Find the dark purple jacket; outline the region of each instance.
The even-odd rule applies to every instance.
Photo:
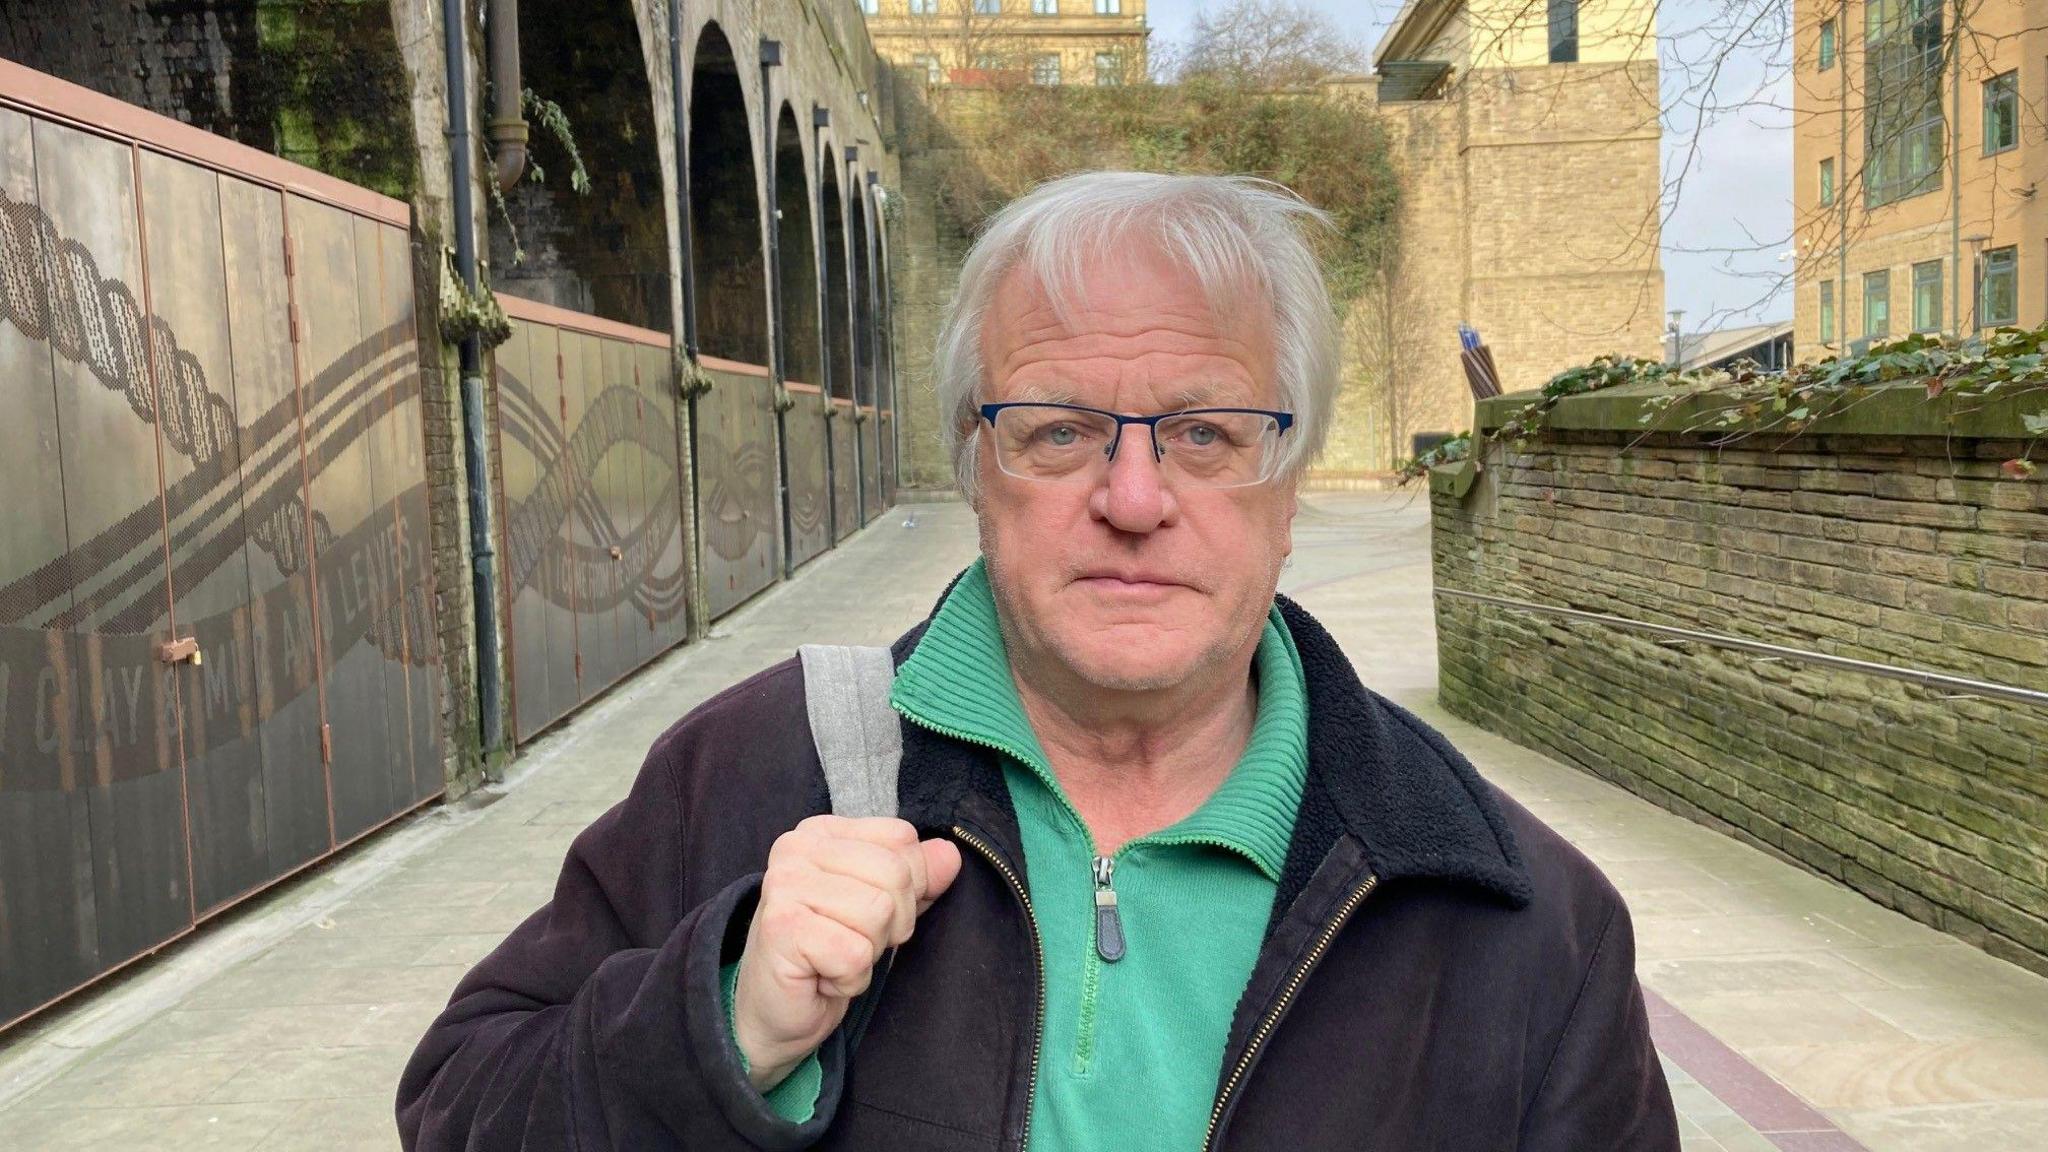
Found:
[[[418,1047],[399,1084],[398,1119],[407,1149],[637,1150],[821,1149],[1018,1152],[1026,1142],[1041,1009],[1039,953],[1023,901],[1025,868],[1014,811],[993,753],[904,724],[900,812],[924,834],[960,842],[964,869],[896,954],[887,980],[856,1001],[848,1017],[867,1026],[849,1067],[843,1025],[820,1050],[824,1079],[814,1118],[800,1125],[780,1120],[749,1086],[727,1032],[718,969],[738,956],[771,842],[806,816],[830,810],[808,730],[801,667],[791,659],[712,698],[657,740],[627,798],[581,834],[570,849],[552,899],[467,975]],[[1210,1147],[1240,1152],[1366,1149],[1387,1152],[1677,1152],[1677,1127],[1636,982],[1631,924],[1618,894],[1582,854],[1488,784],[1434,729],[1362,687],[1336,642],[1297,605],[1281,600],[1307,674],[1310,764],[1288,858],[1260,954],[1232,1022],[1212,1117]],[[894,645],[899,663],[917,643],[919,628]]]

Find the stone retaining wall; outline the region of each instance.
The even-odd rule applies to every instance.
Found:
[[[1916,384],[1787,444],[1781,432],[1716,449],[1701,436],[1642,435],[1642,393],[1565,400],[1544,435],[1519,451],[1497,445],[1482,463],[1441,467],[1431,476],[1436,584],[2048,692],[2048,481],[2004,478],[1999,464],[2025,450],[2017,409],[2008,403],[1949,424]],[[1438,595],[1437,616],[1442,701],[1452,712],[1569,761],[1670,808],[1768,848],[1999,955],[2048,972],[2048,709]],[[1522,395],[1481,405],[1480,428],[1496,427],[1530,398]]]

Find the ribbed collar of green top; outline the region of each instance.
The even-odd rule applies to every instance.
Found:
[[[957,582],[896,676],[890,703],[906,718],[944,735],[991,747],[1025,765],[1070,811],[1072,806],[1051,769],[1017,694],[984,561],[978,558]],[[1230,849],[1248,858],[1268,879],[1277,882],[1284,866],[1306,771],[1307,709],[1304,672],[1293,640],[1276,607],[1271,610],[1253,661],[1258,681],[1257,715],[1248,744],[1235,769],[1199,809],[1173,826],[1142,838],[1147,843],[1204,843]]]

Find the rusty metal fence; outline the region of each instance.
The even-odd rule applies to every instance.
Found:
[[[0,492],[0,839],[0,1025],[183,934],[206,917],[442,792],[442,739],[407,206],[0,60]]]
[[[679,466],[678,422],[668,335],[500,294],[499,299],[514,321],[511,339],[497,350],[497,435],[503,470],[500,517],[515,740],[525,740],[688,636],[688,567],[682,511],[687,494]]]

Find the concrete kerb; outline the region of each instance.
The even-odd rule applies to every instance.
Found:
[[[475,824],[496,800],[572,760],[572,754],[659,678],[685,670],[719,641],[731,637],[812,574],[828,572],[861,542],[878,540],[891,515],[915,508],[901,504],[888,509],[871,525],[703,631],[697,640],[668,652],[571,715],[585,722],[561,724],[527,746],[500,782],[487,784],[452,802],[423,809],[214,920],[155,955],[93,987],[0,1041],[0,1112],[50,1082],[96,1050],[122,1038],[180,1003],[212,979],[273,947],[328,914],[456,832]]]

